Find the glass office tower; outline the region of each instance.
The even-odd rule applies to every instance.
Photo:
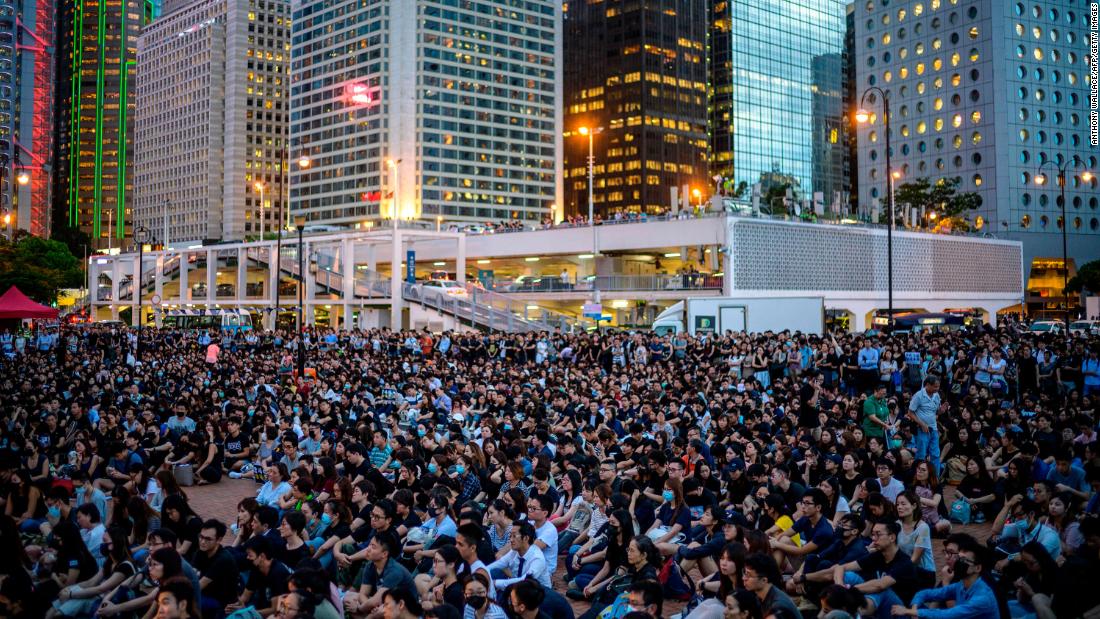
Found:
[[[848,177],[848,157],[845,139],[845,55],[846,3],[842,0],[715,0],[711,6],[709,41],[710,51],[709,125],[711,173],[731,180],[731,186],[790,182],[799,197],[810,198],[819,191],[827,205],[838,198],[847,203]]]

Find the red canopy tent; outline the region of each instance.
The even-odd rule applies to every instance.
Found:
[[[21,319],[25,318],[46,319],[56,319],[59,314],[58,310],[33,301],[26,296],[16,287],[12,285],[0,298],[0,319]]]

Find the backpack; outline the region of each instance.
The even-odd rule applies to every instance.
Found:
[[[962,499],[957,499],[951,503],[949,517],[950,521],[961,524],[969,524],[971,520],[971,505]]]
[[[694,593],[694,589],[681,569],[674,556],[667,559],[658,575],[658,581],[662,586],[666,599],[685,601],[690,599]]]

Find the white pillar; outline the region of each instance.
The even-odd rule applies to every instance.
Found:
[[[121,301],[119,297],[119,281],[121,277],[121,258],[115,255],[112,259],[112,271],[111,294],[112,303],[111,318],[117,321],[118,317],[118,313]]]
[[[235,295],[236,301],[247,301],[247,250],[243,247],[238,247],[237,252],[237,281]]]
[[[186,304],[190,302],[191,298],[189,280],[189,272],[188,253],[184,250],[179,251],[179,300],[181,304]]]
[[[164,268],[166,260],[166,252],[157,253],[156,259],[154,277],[154,294],[163,300]]]
[[[304,274],[300,274],[303,278],[305,289],[304,293],[305,297],[305,312],[306,314],[304,324],[313,325],[315,318],[315,307],[313,302],[315,301],[315,278],[313,272],[310,267],[311,259],[311,251],[309,242],[305,241],[302,248],[304,260],[303,266]]]
[[[402,301],[402,273],[401,269],[402,247],[402,235],[400,229],[395,229],[393,233],[391,259],[391,308],[390,325],[392,330],[397,331],[401,328],[403,306]]]
[[[89,315],[94,317],[96,307],[99,303],[98,282],[100,270],[98,266],[97,259],[90,257],[87,261],[87,279],[86,284],[88,307]]]
[[[256,250],[260,251],[267,250],[268,262],[268,283],[267,287],[268,291],[266,297],[268,305],[273,305],[276,293],[279,284],[281,260],[274,244],[265,247],[261,247]],[[274,329],[274,321],[272,327]]]
[[[351,304],[355,297],[355,267],[354,242],[349,238],[345,238],[342,242],[340,250],[340,262],[342,269],[342,276],[343,290],[342,297],[343,303],[341,327],[345,329],[351,329]]]
[[[458,251],[456,261],[456,279],[459,284],[466,284],[466,235],[463,234],[458,237]]]
[[[217,257],[217,253],[213,250],[207,250],[206,290],[207,294],[206,296],[208,305],[217,301],[216,293]]]
[[[722,254],[720,263],[722,267],[723,276],[722,277],[722,288],[724,296],[733,296],[734,282],[733,272],[734,266],[731,257],[731,253],[727,248],[726,252]]]

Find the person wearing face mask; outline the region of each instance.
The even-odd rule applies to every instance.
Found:
[[[490,598],[490,588],[489,581],[485,574],[475,572],[465,584],[463,592],[465,603],[463,609],[463,619],[506,619],[506,614],[503,608]]]
[[[982,577],[985,550],[978,541],[969,536],[958,536],[958,549],[953,568],[954,579],[952,583],[942,587],[923,590],[916,593],[910,606],[894,605],[891,610],[894,616],[926,617],[932,619],[945,619],[963,617],[978,619],[996,619],[999,615],[998,604],[993,590]],[[926,603],[940,603],[955,602],[951,608],[925,608]]]

